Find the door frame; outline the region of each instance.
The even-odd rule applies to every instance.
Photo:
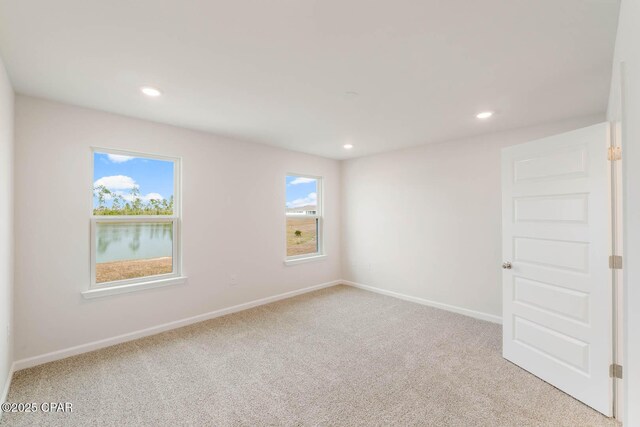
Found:
[[[625,282],[624,231],[625,219],[624,212],[625,208],[624,197],[625,191],[624,156],[622,152],[626,145],[625,137],[626,115],[625,101],[626,95],[626,67],[624,62],[620,62],[618,71],[619,83],[611,90],[616,90],[609,109],[610,135],[610,147],[619,150],[620,156],[610,162],[611,198],[611,254],[621,256],[623,260],[622,268],[612,270],[612,362],[623,367],[622,378],[612,378],[612,400],[613,417],[624,424],[626,411],[625,374],[624,370],[627,368],[626,351],[625,318]]]
[[[622,199],[623,195],[622,180],[622,158],[615,158],[610,161],[611,223],[610,252],[612,256],[623,256],[623,218]],[[611,268],[612,280],[612,350],[611,363],[619,365],[624,367],[624,343],[623,276],[623,269]],[[624,373],[621,378],[612,377],[612,408],[613,418],[622,421],[624,410]],[[621,122],[610,122],[610,146],[612,150],[621,149]]]

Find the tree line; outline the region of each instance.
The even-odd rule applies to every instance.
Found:
[[[94,194],[97,198],[98,206],[94,208],[94,215],[173,215],[174,199],[173,195],[168,199],[151,199],[145,202],[141,197],[138,187],[131,189],[128,197],[110,190],[103,185],[99,185],[94,188]],[[107,200],[111,200],[111,206],[106,205]]]

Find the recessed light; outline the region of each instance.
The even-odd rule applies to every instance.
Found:
[[[493,114],[493,112],[489,111],[485,111],[487,112],[482,112],[476,115],[477,118],[480,119],[485,119],[490,118]]]
[[[162,92],[158,89],[153,87],[147,86],[145,86],[140,89],[142,93],[150,97],[158,97],[162,95]]]
[[[349,150],[353,148],[353,145],[351,144],[346,144],[342,146],[344,147],[342,148]]]

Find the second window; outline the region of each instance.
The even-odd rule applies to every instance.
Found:
[[[286,255],[288,259],[302,258],[322,254],[322,179],[317,177],[298,175],[286,175]]]

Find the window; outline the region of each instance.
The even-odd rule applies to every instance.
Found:
[[[89,295],[105,289],[124,288],[129,291],[133,285],[167,284],[180,275],[179,237],[179,196],[178,192],[179,160],[165,157],[95,149],[93,153],[93,200],[91,222],[91,283]]]
[[[286,222],[286,256],[288,261],[319,257],[322,253],[322,178],[297,175],[286,175],[286,206],[285,210]]]

